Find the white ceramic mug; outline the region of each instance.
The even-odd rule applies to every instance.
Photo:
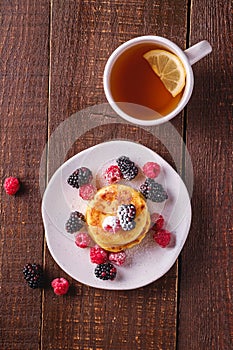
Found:
[[[105,67],[103,80],[104,82],[104,89],[106,97],[113,110],[121,117],[127,121],[135,124],[147,126],[158,125],[168,121],[176,116],[180,112],[181,112],[188,102],[192,93],[194,82],[193,71],[191,66],[212,51],[211,45],[205,40],[198,43],[184,51],[183,51],[173,42],[165,38],[158,36],[141,36],[130,40],[124,43],[120,46],[112,53],[107,62]],[[126,112],[121,108],[121,104],[126,102],[119,101],[115,101],[112,95],[110,83],[111,73],[113,67],[117,59],[127,50],[135,45],[144,44],[149,44],[157,45],[161,48],[169,51],[175,54],[182,62],[186,72],[186,82],[182,96],[177,106],[170,112],[164,116],[159,115],[159,118],[147,120],[142,118],[133,116],[133,113]],[[142,113],[145,107],[136,105],[137,112]]]

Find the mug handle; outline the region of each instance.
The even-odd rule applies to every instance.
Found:
[[[183,52],[186,54],[186,55],[189,61],[190,65],[192,65],[207,55],[212,52],[212,48],[208,41],[204,40],[192,46]]]

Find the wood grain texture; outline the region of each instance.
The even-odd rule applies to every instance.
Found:
[[[232,296],[233,264],[232,251],[233,243],[232,220],[232,64],[231,34],[232,22],[230,1],[139,0],[117,1],[103,0],[34,0],[16,1],[1,0],[0,5],[0,89],[1,129],[0,173],[2,181],[9,175],[19,176],[23,189],[14,197],[7,196],[2,188],[0,195],[1,219],[0,280],[1,295],[0,348],[10,350],[46,349],[79,350],[187,350],[227,350],[233,348],[233,313]],[[107,140],[125,138],[144,144],[160,154],[181,173],[185,173],[187,184],[189,170],[183,159],[182,142],[176,144],[173,155],[161,141],[147,130],[135,126],[116,123],[103,125],[109,113],[91,112],[86,121],[79,120],[77,127],[81,136],[77,137],[75,128],[63,135],[53,155],[51,147],[51,137],[58,126],[76,112],[106,102],[103,90],[102,77],[105,64],[111,52],[123,42],[137,35],[155,34],[167,37],[183,48],[206,38],[213,45],[213,53],[193,66],[195,78],[194,92],[186,110],[173,120],[172,124],[186,140],[194,168],[194,190],[192,198],[193,216],[191,231],[180,258],[166,275],[154,283],[134,291],[110,291],[91,288],[73,280],[61,270],[52,258],[45,244],[40,206],[41,200],[40,185],[52,176],[59,162],[69,158],[81,150]],[[43,290],[30,290],[23,280],[22,266],[29,261],[43,263],[48,283]],[[69,293],[62,297],[55,296],[49,282],[59,276],[67,277],[71,284]],[[49,134],[48,154],[42,173],[45,177],[39,184],[39,170],[42,153]],[[75,138],[64,155],[62,152],[70,136]],[[172,147],[172,141],[168,132],[168,139]]]
[[[232,265],[233,261],[232,252],[233,243],[232,220],[232,142],[233,138],[232,117],[232,74],[233,70],[232,59],[232,5],[230,1],[192,1],[190,44],[194,44],[202,39],[207,39],[213,47],[213,53],[196,64],[193,68],[195,76],[195,90],[187,112],[187,145],[192,157],[195,178],[194,185],[194,191],[192,199],[193,215],[192,229],[182,255],[182,260],[180,292],[180,318],[179,325],[178,350],[189,349],[196,350],[213,349],[233,349],[233,314],[232,291],[233,272]]]
[[[185,47],[186,39],[186,1],[166,1],[162,4],[158,1],[70,1],[65,2],[55,0],[52,5],[51,40],[51,67],[49,119],[49,131],[51,135],[61,123],[77,111],[106,101],[103,91],[102,77],[105,64],[111,52],[120,44],[129,39],[138,35],[155,33],[169,37],[178,43],[181,47]],[[65,298],[58,300],[54,296],[52,290],[44,294],[43,314],[42,348],[51,349],[76,349],[85,350],[89,349],[110,350],[143,349],[151,350],[160,349],[176,349],[177,285],[177,263],[166,276],[149,286],[133,291],[106,291],[90,288],[72,280],[72,291]],[[121,137],[126,134],[126,129],[121,124],[108,127],[98,127],[86,133],[74,143],[67,155],[69,157],[86,148],[103,141]],[[127,138],[138,141],[155,150],[169,160],[171,159],[166,149],[148,134],[137,127],[127,127]],[[45,266],[51,279],[56,273],[67,277],[54,262],[47,250],[45,258]],[[182,133],[183,121],[181,114],[174,123],[177,129]],[[48,174],[51,175],[55,169],[53,159],[48,158]],[[177,19],[171,25],[174,13]],[[86,125],[92,125],[87,119]]]
[[[41,314],[41,291],[31,291],[23,280],[22,267],[29,261],[43,263],[43,230],[40,212],[40,204],[41,200],[38,184],[39,167],[41,154],[46,140],[47,127],[48,73],[48,42],[49,20],[49,1],[24,1],[1,1],[0,6],[1,33],[0,44],[0,96],[1,116],[0,120],[1,142],[0,162],[1,166],[1,180],[8,176],[17,176],[22,183],[20,192],[14,197],[9,197],[2,189],[0,194],[1,216],[1,239],[0,260],[1,292],[1,324],[0,349],[38,349],[40,342]]]

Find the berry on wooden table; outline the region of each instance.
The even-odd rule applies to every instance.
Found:
[[[43,275],[43,271],[42,267],[38,264],[32,263],[34,264],[29,263],[24,266],[23,271],[24,277],[28,284],[32,289],[41,288],[43,285],[44,280]]]
[[[13,195],[17,193],[20,187],[20,184],[18,179],[14,177],[9,177],[5,179],[4,183],[3,187],[4,185],[5,192],[9,195]]]
[[[55,278],[51,283],[51,285],[53,289],[55,294],[58,295],[64,295],[68,292],[69,286],[69,282],[64,278]]]

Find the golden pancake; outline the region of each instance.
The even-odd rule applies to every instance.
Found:
[[[116,184],[114,184],[102,188],[97,192],[93,200],[89,202],[86,212],[86,220],[88,227],[89,234],[97,244],[107,251],[118,252],[122,250],[133,246],[140,243],[145,236],[150,226],[150,216],[146,202],[139,192],[128,186]],[[108,217],[116,217],[117,215],[118,207],[123,204],[128,205],[133,204],[136,210],[136,214],[134,219],[135,223],[135,227],[127,232],[121,228],[111,233],[103,228],[103,222]]]

